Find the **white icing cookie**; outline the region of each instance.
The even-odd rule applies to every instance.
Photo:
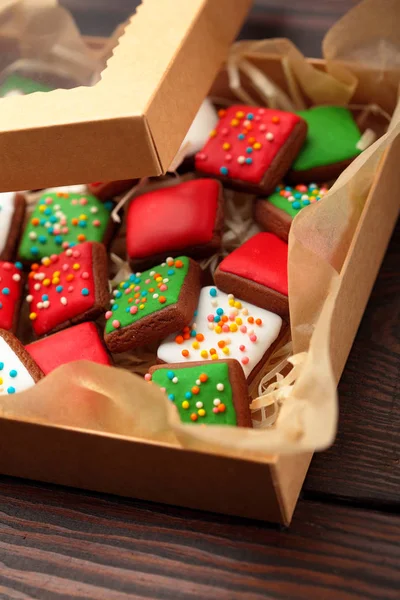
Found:
[[[202,288],[197,309],[194,317],[193,324],[185,330],[167,338],[158,348],[158,358],[166,363],[171,363],[228,358],[239,360],[247,378],[277,338],[281,330],[282,320],[278,315],[237,299],[231,294],[226,294],[213,286]]]
[[[10,230],[12,220],[15,209],[14,200],[15,196],[14,192],[7,192],[5,193],[0,193],[0,254],[2,253],[6,245]]]
[[[210,133],[216,126],[219,120],[217,112],[210,99],[206,98],[203,102],[188,132],[185,137],[175,158],[169,169],[171,172],[176,170],[182,163],[186,157],[192,156],[201,151],[209,137]]]
[[[4,339],[0,335],[0,395],[12,394],[21,392],[35,385],[35,381],[21,361]]]

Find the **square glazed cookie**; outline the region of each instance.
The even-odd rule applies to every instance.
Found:
[[[308,123],[308,131],[306,141],[294,162],[288,174],[288,181],[296,183],[300,183],[328,181],[337,178],[340,173],[362,152],[356,147],[362,135],[351,113],[346,107],[328,106],[319,106],[297,113]]]
[[[26,201],[22,194],[12,192],[8,193],[0,193],[0,260],[9,261],[13,259],[16,247],[18,243],[24,220],[26,207]]]
[[[74,324],[95,319],[105,311],[109,301],[107,254],[103,245],[95,242],[85,242],[61,254],[43,258],[40,264],[33,264],[28,279],[29,295],[27,299],[30,305],[30,319],[36,335],[40,336],[61,330]]]
[[[161,262],[168,255],[173,257],[181,254],[195,258],[202,258],[212,255],[220,248],[223,219],[223,195],[221,183],[212,179],[198,179],[163,188],[141,195],[132,201],[129,207],[127,218],[127,247],[128,259],[133,269],[141,269]]]
[[[289,315],[288,296],[288,275],[287,271],[288,253],[288,245],[274,234],[268,233],[259,233],[251,238],[241,246],[235,250],[222,261],[214,273],[215,284],[223,291],[228,291],[244,300],[285,317]]]
[[[0,330],[0,395],[5,395],[18,393],[24,391],[32,386],[43,377],[43,373],[35,362],[16,337],[12,334],[6,331]]]
[[[282,239],[287,242],[291,225],[294,218],[303,208],[320,200],[325,196],[329,189],[326,184],[319,185],[312,183],[308,185],[300,184],[293,187],[280,185],[276,188],[275,192],[265,199],[261,198],[255,202],[254,213],[255,219],[262,228],[277,235]]]
[[[22,289],[23,283],[22,281],[20,265],[15,265],[11,263],[0,261],[0,329],[15,332],[18,324],[19,310],[22,297]]]
[[[209,139],[202,150],[196,156],[195,162],[196,170],[201,174],[218,178],[228,187],[256,194],[269,194],[280,182],[300,150],[306,137],[307,123],[296,114],[282,111],[238,105],[219,112],[220,119],[216,129],[211,132]]]
[[[195,362],[203,360],[213,360],[230,358],[239,361],[248,380],[252,380],[261,368],[273,349],[273,345],[280,333],[282,324],[281,317],[273,313],[237,299],[231,294],[227,294],[212,286],[208,286],[201,289],[198,306],[191,324],[167,339],[159,346],[157,354],[159,360],[164,363]]]
[[[142,346],[163,339],[176,330],[186,326],[191,320],[198,301],[200,289],[201,269],[197,263],[184,255],[175,259],[170,257],[163,263],[151,269],[131,275],[128,280],[121,282],[113,293],[114,298],[111,302],[111,309],[106,314],[105,342],[110,351],[117,353]]]
[[[61,365],[80,360],[87,360],[98,364],[107,365],[111,365],[111,360],[106,350],[102,339],[99,334],[99,330],[95,324],[91,322],[86,322],[64,330],[27,345],[25,348],[46,375]]]
[[[56,191],[47,191],[40,198],[34,210],[24,231],[19,248],[19,258],[25,265],[44,257],[60,253],[64,250],[86,241],[102,242],[106,244],[111,240],[115,227],[110,214],[114,204],[110,202],[104,203],[94,196],[87,193]]]
[[[247,427],[252,427],[251,412],[249,406],[249,399],[247,383],[242,369],[236,360],[227,360],[209,361],[186,364],[179,363],[152,367],[144,378],[148,381],[152,381],[162,389],[177,408],[182,422],[215,425],[227,425]]]

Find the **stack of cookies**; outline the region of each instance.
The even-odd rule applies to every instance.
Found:
[[[184,422],[252,427],[248,388],[282,339],[282,332],[289,321],[288,278],[288,236],[293,219],[301,211],[323,199],[331,183],[357,155],[361,135],[350,111],[342,107],[318,106],[296,114],[272,109],[237,105],[215,112],[215,127],[211,133],[196,123],[193,151],[182,163],[180,170],[193,173],[187,178],[162,179],[132,199],[127,209],[123,237],[130,273],[111,290],[109,282],[111,276],[108,250],[117,230],[111,214],[119,195],[130,189],[136,181],[98,182],[80,188],[44,190],[27,217],[23,194],[0,193],[0,394],[13,394],[23,391],[64,363],[84,359],[110,366],[114,353],[133,353],[151,343],[157,345],[157,358],[144,379],[161,388]],[[262,230],[222,259],[225,188],[251,194],[255,220]],[[212,281],[207,281],[200,262],[210,257],[219,257]],[[20,311],[26,312],[35,341],[30,341],[20,323]]]

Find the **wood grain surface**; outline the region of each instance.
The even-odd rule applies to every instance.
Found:
[[[381,600],[398,598],[400,586],[400,320],[400,229],[398,225],[393,237],[339,387],[340,415],[338,439],[331,450],[315,456],[291,528],[287,530],[254,522],[70,490],[7,478],[0,478],[0,600],[128,599],[259,600],[264,599]],[[309,56],[320,56],[321,41],[328,28],[354,4],[353,0],[296,0],[255,0],[254,8],[241,36],[246,38],[289,37]],[[62,4],[72,9],[84,34],[107,35],[134,10],[135,0],[62,0]]]
[[[264,598],[345,599],[398,598],[400,549],[400,516],[314,502],[300,502],[291,530],[283,530],[260,523],[105,497],[40,485],[30,485],[13,479],[2,479],[0,491],[0,598],[82,598],[116,600],[151,598],[176,600],[187,599],[260,600]]]

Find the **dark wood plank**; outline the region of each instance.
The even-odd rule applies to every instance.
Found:
[[[301,502],[290,530],[284,531],[259,523],[112,498],[2,478],[0,489],[0,598],[38,598],[45,600],[64,598],[82,598],[116,600],[149,597],[155,599],[201,599],[258,600],[270,598],[310,599],[397,599],[400,582],[400,516],[312,502]]]
[[[289,37],[306,55],[317,57],[321,55],[321,42],[327,30],[352,6],[356,4],[356,0],[327,0],[317,3],[313,0],[298,0],[294,2],[290,0],[255,0],[253,9],[240,35],[241,39],[260,39],[276,37]],[[118,23],[128,18],[139,3],[139,0],[85,0],[61,0],[61,3],[72,11],[82,31],[87,35],[109,35]]]
[[[399,505],[400,501],[400,279],[399,275],[400,255],[400,221],[391,241],[348,361],[339,387],[340,403],[340,415],[339,430],[336,442],[332,449],[314,457],[304,488],[310,493],[325,494],[355,499],[362,503],[375,504],[383,503]]]

